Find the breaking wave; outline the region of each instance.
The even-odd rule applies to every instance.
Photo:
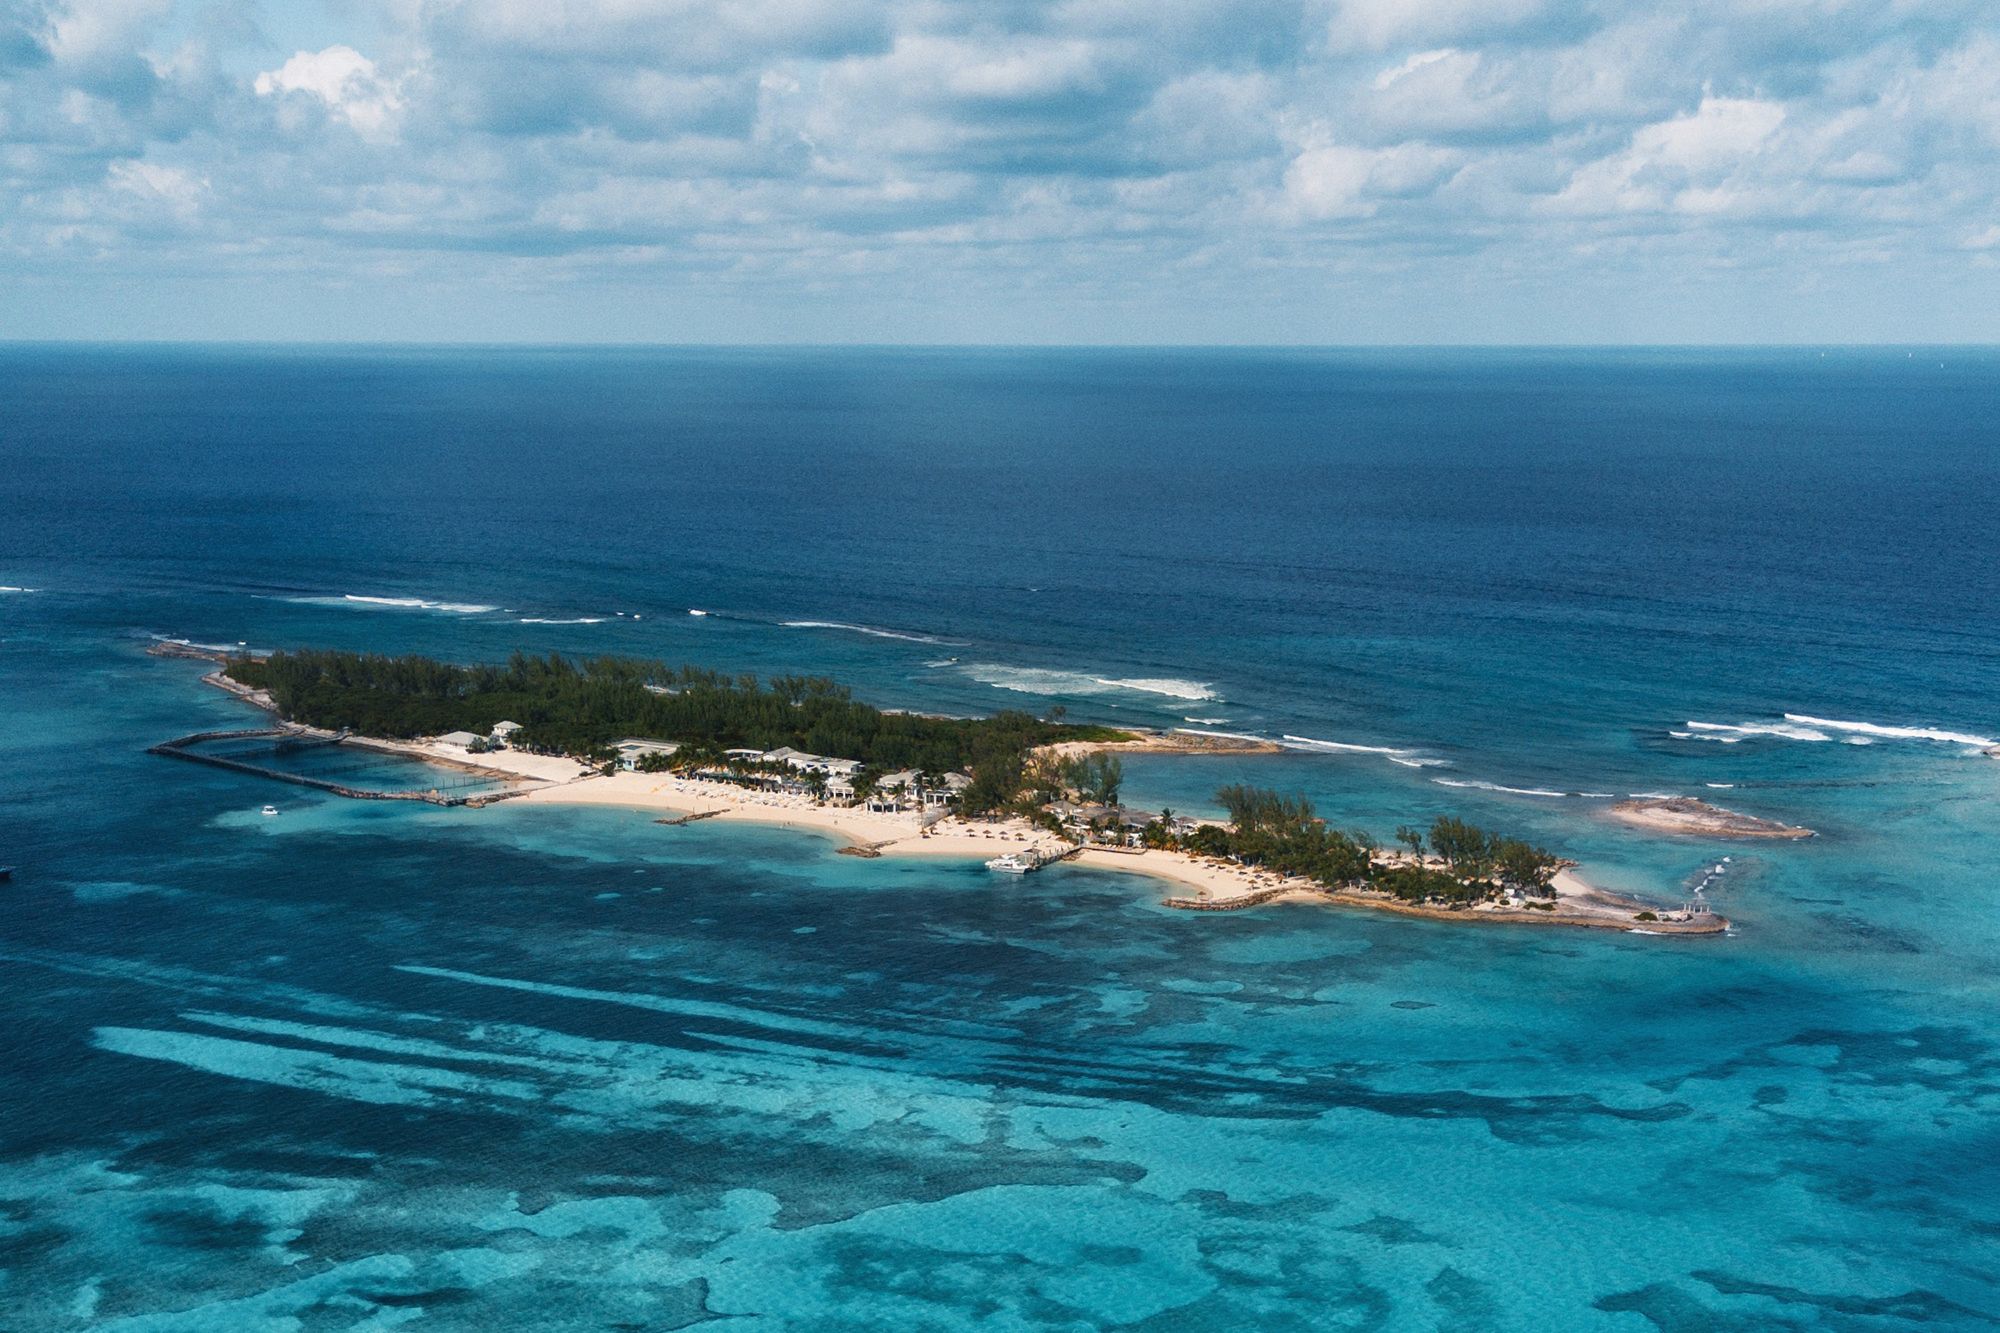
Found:
[[[962,666],[961,670],[973,679],[987,685],[1016,692],[1047,696],[1066,695],[1098,695],[1122,691],[1150,694],[1191,701],[1205,701],[1217,698],[1212,686],[1205,683],[1174,678],[1113,678],[1068,671],[1011,667],[997,664],[975,663]]]
[[[1350,753],[1379,755],[1401,766],[1415,768],[1450,766],[1449,760],[1424,755],[1407,748],[1339,742],[1286,734],[1280,739],[1289,748],[1320,753]]]
[[[1451,788],[1474,789],[1529,796],[1557,798],[1566,798],[1572,794],[1567,792],[1545,789],[1531,789],[1510,787],[1481,780],[1459,780],[1434,777],[1433,783]]]
[[[1827,742],[1837,739],[1849,745],[1867,745],[1879,740],[1914,740],[1950,744],[1985,749],[2000,743],[1992,738],[1972,733],[1925,726],[1902,726],[1832,719],[1787,712],[1780,721],[1725,724],[1697,721],[1687,721],[1685,730],[1671,730],[1668,734],[1675,739],[1712,741],[1731,745],[1753,738],[1771,738],[1804,742]]]
[[[1689,720],[1686,724],[1687,730],[1670,732],[1676,739],[1695,739],[1712,740],[1727,744],[1738,743],[1747,738],[1765,736],[1808,742],[1825,742],[1832,738],[1825,733],[1805,726],[1788,723],[1764,723],[1720,724]]]
[[[1904,739],[1947,743],[1982,748],[1988,748],[2000,743],[1993,738],[1968,733],[1928,727],[1897,726],[1862,722],[1827,719],[1789,713],[1784,715],[1788,722],[1848,734],[1850,744],[1858,738]]]
[[[859,624],[816,620],[792,620],[779,622],[782,627],[791,628],[834,630],[855,633],[874,637],[943,646],[962,646],[964,641],[948,639],[925,634],[906,632]]]
[[[561,625],[594,624],[604,623],[607,617],[548,618],[539,617],[521,617],[517,622],[522,624]]]
[[[153,633],[146,636],[157,642],[177,645],[183,647],[227,654],[235,654],[247,650],[255,656],[262,650],[250,650],[246,641],[240,641],[233,645],[200,642],[183,637],[174,637]]]
[[[0,585],[0,593],[25,594],[38,592],[40,589],[10,585]]]
[[[410,597],[388,597],[368,595],[345,594],[338,596],[303,596],[283,599],[296,604],[342,606],[359,609],[417,610],[454,614],[471,615],[492,613],[504,609],[495,605],[433,600]]]

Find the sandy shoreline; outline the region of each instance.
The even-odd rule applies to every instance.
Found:
[[[871,855],[981,860],[1033,847],[1047,859],[1065,855],[1090,868],[1142,875],[1192,893],[1166,896],[1164,905],[1195,910],[1227,911],[1268,902],[1320,902],[1440,921],[1598,928],[1661,934],[1721,934],[1730,924],[1718,915],[1685,922],[1636,920],[1638,912],[1669,910],[1617,895],[1590,884],[1569,868],[1556,874],[1553,912],[1486,904],[1456,910],[1408,903],[1370,891],[1330,891],[1314,882],[1175,851],[1087,847],[1078,852],[1068,842],[1017,818],[994,821],[824,806],[800,797],[684,778],[670,773],[601,773],[575,760],[508,749],[477,754],[435,743],[351,737],[347,743],[507,779],[513,786],[512,803],[625,808],[650,812],[666,820],[695,817],[792,829],[821,835]],[[1174,732],[1149,734],[1129,743],[1066,743],[1058,752],[1265,753],[1282,748],[1262,741]],[[203,680],[269,712],[270,701],[216,671]]]
[[[825,836],[881,856],[981,860],[1032,846],[1050,857],[1070,852],[1071,844],[1018,819],[989,822],[948,817],[928,822],[917,814],[882,814],[813,805],[804,799],[661,774],[622,773],[541,787],[520,798],[524,804],[609,806],[795,829]],[[1168,886],[1167,905],[1216,911],[1272,901],[1319,902],[1441,921],[1580,927],[1672,934],[1720,934],[1730,924],[1718,915],[1689,922],[1638,922],[1638,912],[1669,910],[1607,892],[1567,868],[1555,877],[1555,911],[1482,905],[1459,910],[1415,905],[1367,892],[1330,892],[1313,882],[1174,851],[1086,847],[1072,859],[1079,865],[1149,877]]]

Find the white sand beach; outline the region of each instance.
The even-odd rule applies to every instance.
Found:
[[[953,816],[931,820],[913,813],[888,814],[816,805],[805,798],[659,774],[624,773],[582,778],[538,788],[520,799],[529,804],[611,806],[654,811],[668,818],[688,815],[796,829],[832,838],[880,856],[918,856],[980,860],[1031,847],[1050,857],[1070,851],[1072,845],[1022,820],[963,820]],[[1444,921],[1579,926],[1673,934],[1714,934],[1728,928],[1722,917],[1640,923],[1635,917],[1650,906],[1593,886],[1572,868],[1556,874],[1554,911],[1486,904],[1458,910],[1406,904],[1386,895],[1364,892],[1330,893],[1314,882],[1175,851],[1087,847],[1074,857],[1076,865],[1147,876],[1175,890],[1166,900],[1174,906],[1223,910],[1269,901],[1316,901]]]
[[[574,760],[507,749],[476,753],[442,743],[350,738],[350,743],[507,778],[517,786],[513,800],[530,805],[592,805],[650,811],[667,820],[691,817],[789,828],[826,837],[871,856],[911,856],[979,860],[1032,848],[1047,858],[1073,853],[1072,845],[1020,819],[987,820],[820,805],[804,797],[684,778],[671,773],[601,773]],[[1273,901],[1329,903],[1443,921],[1577,926],[1668,934],[1719,934],[1730,924],[1718,915],[1640,922],[1637,914],[1649,910],[1664,918],[1667,909],[1614,894],[1589,883],[1571,867],[1554,876],[1554,910],[1485,903],[1460,909],[1411,904],[1369,891],[1330,892],[1312,881],[1170,850],[1087,847],[1069,857],[1078,865],[1150,877],[1172,890],[1163,902],[1182,909],[1223,911]]]

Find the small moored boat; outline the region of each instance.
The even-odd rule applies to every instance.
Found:
[[[1032,848],[1016,853],[1007,853],[985,862],[987,868],[997,872],[1013,874],[1023,874],[1039,869],[1042,863],[1039,855]]]
[[[276,816],[281,812],[273,805],[267,804],[262,807],[261,814],[264,816]]]

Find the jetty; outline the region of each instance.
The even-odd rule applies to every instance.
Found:
[[[1296,885],[1280,885],[1220,898],[1169,897],[1163,900],[1162,906],[1180,910],[1218,912],[1237,911],[1264,903],[1286,894],[1300,891]]]
[[[233,754],[212,753],[193,748],[205,744],[270,740],[273,754],[307,749],[348,745],[351,739],[346,732],[326,732],[283,724],[276,727],[196,732],[147,747],[147,753],[199,763],[287,783],[327,791],[350,799],[415,801],[442,806],[481,806],[525,793],[526,788],[517,787],[501,791],[467,791],[474,781],[440,782],[428,788],[390,789],[356,787],[327,778],[290,771]]]

